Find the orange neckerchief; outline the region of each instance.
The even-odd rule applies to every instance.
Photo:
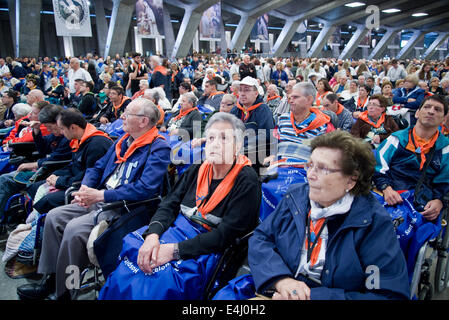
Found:
[[[174,80],[178,72],[177,70],[176,70],[172,72],[171,81],[174,82]]]
[[[318,219],[315,224],[313,222],[310,218],[311,211],[309,211],[308,216],[310,220],[309,231],[308,229],[309,234],[314,235],[311,240],[312,240],[312,243],[315,236],[316,237],[323,226],[324,222],[325,222],[325,218]],[[318,259],[321,248],[322,243],[322,239],[320,236],[317,241],[316,246],[313,248],[310,261],[312,267],[313,266],[314,266]],[[305,243],[306,249],[309,249],[312,245],[308,240],[306,236]]]
[[[275,95],[271,97],[268,97],[267,95],[267,102],[268,102],[277,98],[281,98],[280,97],[279,95]]]
[[[161,125],[164,123],[165,114],[165,110],[164,112],[163,108],[158,105],[157,104],[158,111],[159,109],[160,117],[156,125],[160,126]]]
[[[237,108],[241,110],[242,111],[242,115],[241,120],[244,122],[246,122],[248,119],[250,115],[250,112],[256,109],[261,105],[263,104],[263,102],[253,105],[246,109],[242,106],[241,106],[239,102],[237,102]]]
[[[115,149],[117,158],[118,159],[114,162],[119,164],[127,161],[128,158],[132,155],[134,151],[143,146],[151,144],[155,140],[159,137],[164,138],[159,135],[159,130],[155,126],[144,134],[138,138],[134,140],[126,151],[123,157],[121,155],[121,147],[123,142],[126,138],[130,136],[127,132],[116,144]]]
[[[215,72],[212,76],[207,75],[209,76],[207,76],[208,80],[213,80],[215,76]]]
[[[306,131],[313,130],[329,122],[330,118],[325,114],[318,109],[316,108],[310,108],[310,112],[311,112],[315,113],[316,117],[306,128],[302,129],[301,130],[296,127],[294,117],[292,112],[290,112],[290,118],[292,126],[296,133],[296,135],[298,135]]]
[[[413,129],[409,131],[409,141],[406,147],[406,149],[412,152],[416,153],[420,153],[421,161],[420,165],[420,169],[421,171],[426,161],[426,157],[425,156],[434,145],[439,135],[439,130],[436,131],[436,132],[430,139],[426,140],[416,135],[415,128],[415,126]],[[414,144],[412,138],[412,134],[416,144],[417,145]]]
[[[118,118],[118,113],[117,115],[118,110],[119,110],[125,101],[129,99],[129,97],[125,96],[123,96],[121,101],[119,105],[116,106],[114,103],[112,103],[113,105],[115,117]]]
[[[357,102],[357,106],[358,108],[363,109],[367,101],[368,97],[367,96],[361,105],[360,102],[360,98],[358,98]]]
[[[146,90],[141,90],[137,92],[136,92],[131,99],[133,100],[138,98],[144,95],[144,91]]]
[[[185,116],[191,112],[195,110],[199,110],[198,109],[197,107],[194,107],[190,108],[184,111],[181,109],[179,113],[174,119],[176,121],[183,118]]]
[[[196,205],[200,214],[204,218],[226,197],[234,186],[235,180],[244,166],[251,166],[251,162],[245,155],[239,155],[236,163],[217,187],[212,195],[206,203],[204,203],[204,199],[208,196],[210,183],[211,183],[213,174],[213,165],[206,160],[200,167],[198,173],[196,193]],[[210,231],[212,229],[207,225],[203,223],[203,227]]]
[[[167,69],[164,67],[160,65],[159,65],[155,67],[153,71],[153,73],[159,72],[165,76],[167,75]]]
[[[344,108],[344,106],[342,104],[338,103],[338,108],[336,112],[337,115],[341,114],[343,112]]]
[[[377,123],[372,122],[369,118],[368,115],[368,111],[364,111],[359,115],[359,119],[369,124],[375,128],[377,129],[378,128],[385,122],[385,112],[383,112],[381,116],[378,120]]]
[[[80,140],[76,139],[72,139],[70,143],[70,147],[72,148],[72,152],[77,152],[79,148],[85,141],[91,137],[96,136],[102,136],[107,138],[111,140],[108,135],[104,132],[99,130],[97,130],[95,126],[89,123],[88,123],[86,127],[83,135]]]
[[[210,99],[216,95],[223,94],[225,93],[222,91],[217,91],[215,92],[210,94],[208,98],[209,99]]]
[[[316,105],[319,106],[321,105],[321,101],[323,97],[329,93],[329,91],[324,92],[323,94],[319,95],[318,91],[317,93],[316,100]]]

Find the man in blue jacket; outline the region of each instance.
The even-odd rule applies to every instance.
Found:
[[[432,198],[421,208],[415,208],[429,221],[435,220],[443,207],[443,198],[449,191],[449,139],[439,132],[439,127],[448,111],[448,104],[443,96],[435,95],[426,98],[416,112],[417,121],[416,126],[392,133],[379,147],[375,152],[377,163],[373,179],[377,188],[382,191],[386,202],[390,205],[395,205],[402,202],[402,198],[397,191],[415,189],[432,149],[435,149],[432,159],[426,170],[429,186],[432,190]]]
[[[119,200],[138,201],[153,197],[160,192],[164,175],[170,160],[170,147],[163,137],[159,136],[156,124],[159,118],[158,108],[150,100],[139,98],[130,103],[122,116],[125,135],[121,137],[95,165],[87,170],[80,189],[75,195],[74,203],[53,209],[47,215],[43,233],[42,250],[38,269],[38,273],[45,275],[41,284],[24,285],[18,288],[18,295],[23,299],[44,299],[49,295],[56,291],[51,297],[58,299],[70,298],[69,290],[66,286],[66,281],[70,274],[66,274],[67,266],[75,266],[82,270],[88,265],[89,261],[87,254],[86,245],[90,233],[94,226],[93,222],[96,210],[104,203],[114,202]],[[102,213],[98,221],[111,219],[119,214],[119,210],[109,210]]]
[[[11,196],[25,189],[26,185],[15,181],[14,178],[19,172],[29,172],[31,177],[32,172],[40,168],[45,161],[54,161],[67,160],[71,159],[71,151],[69,141],[63,135],[56,122],[57,117],[63,109],[62,107],[54,105],[47,105],[39,113],[39,120],[31,124],[33,128],[33,137],[37,150],[42,157],[35,162],[23,163],[18,167],[16,171],[4,174],[0,176],[0,216],[3,216],[6,203]],[[45,125],[50,134],[42,137],[40,127],[41,124]]]

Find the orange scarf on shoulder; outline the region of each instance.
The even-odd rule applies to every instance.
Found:
[[[385,121],[386,114],[384,111],[381,116],[378,120],[377,123],[372,122],[369,118],[368,115],[368,111],[364,111],[359,115],[359,119],[369,124],[376,129],[382,126],[382,125]]]
[[[316,108],[310,108],[310,112],[315,113],[316,117],[307,127],[303,129],[299,129],[296,127],[294,117],[292,112],[290,112],[290,118],[292,126],[296,133],[296,135],[298,135],[306,131],[313,130],[325,124],[330,122],[330,117],[325,114],[318,109]]]
[[[165,139],[163,136],[159,135],[159,130],[155,126],[144,134],[138,138],[134,140],[126,151],[123,157],[121,155],[121,149],[123,141],[130,136],[127,132],[117,143],[115,147],[116,154],[117,160],[114,162],[119,164],[127,161],[128,158],[139,148],[152,143],[158,138],[162,138]]]
[[[165,76],[167,75],[167,69],[164,67],[160,65],[159,65],[155,67],[153,71],[153,73],[159,72]]]
[[[180,119],[181,119],[187,115],[191,112],[195,110],[199,110],[198,109],[197,107],[194,107],[190,108],[186,110],[185,111],[181,109],[179,113],[174,119],[176,121]]]
[[[77,152],[80,146],[88,139],[95,136],[102,136],[111,140],[111,138],[104,132],[99,130],[93,125],[89,123],[88,123],[86,127],[83,135],[80,140],[76,139],[72,139],[70,143],[70,147],[72,148],[72,152]]]
[[[316,101],[316,105],[319,106],[321,105],[321,102],[324,96],[325,96],[329,93],[331,92],[329,91],[327,91],[322,94],[320,95],[317,91]]]
[[[196,205],[201,216],[205,219],[207,214],[211,212],[229,193],[233,187],[236,179],[241,170],[246,166],[251,166],[251,162],[245,155],[239,155],[235,164],[216,188],[214,192],[207,202],[203,202],[209,193],[209,187],[211,183],[213,174],[213,165],[206,160],[200,167],[198,173],[196,193]],[[207,225],[203,224],[204,227],[211,232],[211,228]]]
[[[442,130],[441,130],[443,135],[445,135],[445,136],[449,134],[449,128],[444,125],[442,125]]]
[[[338,103],[338,108],[336,114],[338,115],[342,113],[344,109],[344,106],[342,104]]]
[[[276,96],[268,97],[267,98],[267,102],[268,102],[277,98],[281,98],[280,97],[279,95],[274,95]]]
[[[210,99],[216,95],[224,94],[224,92],[222,91],[216,91],[218,92],[211,93],[208,98],[209,99]]]
[[[250,107],[246,109],[242,106],[241,106],[239,102],[237,102],[237,108],[241,110],[242,111],[242,115],[241,120],[244,122],[246,122],[250,116],[251,112],[252,111],[256,109],[261,105],[263,104],[263,102],[253,105]]]
[[[112,103],[114,110],[115,117],[117,118],[119,117],[117,113],[120,108],[122,107],[123,103],[129,99],[130,99],[129,97],[125,96],[124,95],[119,105],[116,106],[114,103]]]
[[[427,154],[434,145],[439,135],[439,130],[437,130],[433,136],[429,139],[427,140],[420,137],[416,135],[415,126],[413,129],[409,131],[409,141],[406,147],[406,149],[412,152],[421,154],[420,155],[421,161],[420,166],[420,170],[422,170],[426,160],[425,154]],[[413,139],[415,141],[416,145],[413,143]],[[413,134],[413,138],[412,140],[412,136]]]

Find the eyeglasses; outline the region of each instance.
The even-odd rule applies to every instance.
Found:
[[[370,102],[366,105],[368,106],[381,107],[381,105],[379,104],[374,103]]]
[[[341,169],[332,169],[324,167],[325,166],[316,165],[312,162],[308,161],[304,166],[304,169],[308,172],[313,169],[315,168],[317,175],[324,176],[326,176],[332,173],[334,173],[342,171]]]
[[[122,115],[122,117],[125,117],[123,118],[128,119],[129,116],[136,116],[143,117],[147,117],[149,116],[139,114],[135,114],[129,113],[124,112]]]
[[[249,92],[256,91],[254,89],[250,89],[242,90],[244,89],[239,89],[239,92],[247,93]]]

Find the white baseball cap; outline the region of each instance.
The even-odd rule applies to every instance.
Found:
[[[241,81],[240,80],[240,85],[244,85],[253,86],[257,89],[258,89],[259,85],[257,80],[255,78],[248,76]]]

